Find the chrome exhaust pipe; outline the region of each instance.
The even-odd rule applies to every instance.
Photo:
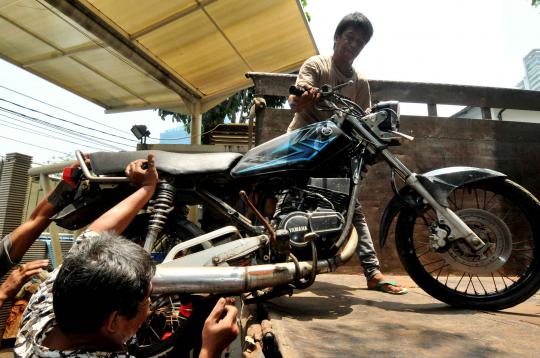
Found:
[[[241,293],[291,283],[296,279],[296,270],[294,262],[236,267],[228,266],[206,267],[189,267],[181,266],[175,267],[173,261],[164,266],[158,265],[156,269],[156,273],[152,281],[154,294],[178,293]],[[334,271],[336,267],[340,266],[349,260],[355,251],[358,241],[358,235],[353,226],[346,244],[341,252],[329,260],[317,260],[317,273],[325,273]],[[312,268],[312,262],[300,261],[300,277],[305,278],[310,276]]]

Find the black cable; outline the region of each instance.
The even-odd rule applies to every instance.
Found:
[[[77,134],[73,135],[73,134],[62,131],[56,130],[51,128],[47,128],[47,126],[43,126],[39,124],[35,123],[29,123],[23,122],[19,119],[0,113],[0,117],[2,117],[13,120],[18,121],[17,125],[20,125],[20,123],[28,124],[47,131],[68,137],[69,138],[80,141],[88,142],[92,144],[100,144],[100,142],[91,140],[85,138],[81,135]],[[89,148],[92,147],[86,144],[78,142],[79,143],[75,143]],[[6,122],[13,125],[15,124],[11,122]],[[98,149],[101,150],[107,150],[105,149]],[[24,120],[26,118],[21,118]]]
[[[11,101],[5,99],[0,97],[0,101],[6,102],[21,108],[34,112],[59,120],[63,122],[69,123],[73,125],[78,126],[83,128],[101,133],[107,135],[111,136],[130,141],[131,142],[136,141],[135,139],[122,137],[117,135],[89,127],[82,125],[78,123],[54,116],[47,113],[30,108]],[[122,144],[120,143],[116,142],[118,144]]]
[[[48,136],[48,139],[52,138],[57,140],[82,146],[93,149],[100,150],[100,151],[105,149],[89,146],[77,142],[73,142],[56,136],[51,135],[47,133],[40,132],[30,129],[24,127],[18,128],[15,126],[7,124],[5,123],[10,123],[0,119],[0,123],[4,123],[3,126],[17,130],[18,130],[29,133],[40,135],[44,135]]]
[[[73,154],[63,152],[53,149],[29,143],[23,141],[17,140],[10,138],[2,136],[0,136],[0,138],[1,138],[17,142],[35,147],[52,151],[63,154],[68,155],[68,156]]]
[[[104,139],[87,134],[79,132],[75,130],[57,125],[51,123],[37,118],[25,115],[25,114],[0,107],[0,111],[9,112],[7,113],[13,114],[25,120],[38,123],[48,127],[51,127],[57,129],[62,132],[68,133],[78,137],[85,141],[111,148],[111,149],[116,150],[123,150],[125,149],[110,144]],[[14,118],[8,117],[12,119]],[[2,116],[6,117],[5,115]]]
[[[114,143],[125,146],[127,146],[127,144],[117,142],[113,141],[103,138],[79,132],[68,128],[53,124],[44,120],[34,117],[15,111],[5,108],[0,106],[0,110],[19,116],[23,117],[30,120],[50,126],[56,128],[60,130],[65,130],[76,133],[83,136]],[[107,143],[99,142],[100,144],[108,146],[117,150],[125,150]]]
[[[124,134],[131,134],[131,133],[108,125],[92,119],[78,114],[59,107],[38,99],[22,93],[7,87],[0,85],[0,87],[25,97],[46,105],[78,117],[103,126],[111,129],[115,130]]]

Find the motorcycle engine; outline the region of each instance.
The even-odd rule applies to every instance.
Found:
[[[335,241],[339,238],[345,222],[344,216],[348,201],[349,179],[343,178],[311,178],[307,186],[303,189],[291,189],[282,195],[279,201],[274,220],[277,229],[287,232],[292,251],[297,257],[302,258],[310,254],[309,241],[305,240],[305,234],[316,234],[315,242],[319,253],[324,257],[326,252],[330,255]]]

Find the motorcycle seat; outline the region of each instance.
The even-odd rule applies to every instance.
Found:
[[[95,174],[100,175],[118,175],[123,174],[126,167],[129,163],[137,159],[146,159],[149,153],[154,154],[158,171],[168,173],[174,175],[185,175],[212,174],[230,171],[242,156],[242,154],[229,152],[209,153],[175,153],[156,150],[150,151],[109,152],[97,152],[89,154],[92,169]]]

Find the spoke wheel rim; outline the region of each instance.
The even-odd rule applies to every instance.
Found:
[[[481,249],[475,252],[464,240],[457,240],[451,243],[449,250],[441,255],[445,260],[449,264],[456,270],[460,270],[468,274],[489,274],[503,267],[511,255],[512,251],[512,235],[510,230],[506,224],[500,218],[486,210],[473,208],[457,210],[456,214],[483,240],[486,245]]]
[[[500,251],[502,255],[501,260],[495,260],[493,254],[490,270],[474,269],[470,264],[460,263],[455,252],[453,258],[451,253],[434,253],[429,250],[429,242],[427,228],[427,224],[438,218],[432,208],[416,218],[414,227],[423,226],[425,235],[413,235],[414,252],[424,271],[446,289],[467,297],[483,297],[501,295],[514,289],[530,276],[532,270],[536,263],[533,252],[536,250],[532,233],[532,225],[528,220],[522,208],[510,202],[500,194],[484,188],[459,188],[449,198],[450,208],[454,211],[463,215],[465,220],[473,220],[472,217],[482,217],[484,221],[490,222],[491,228],[498,232],[495,240],[501,244]],[[507,232],[512,232],[511,228],[520,223],[528,227],[522,231],[526,232],[518,237]],[[493,212],[495,208],[504,213],[498,215]],[[465,208],[466,203],[471,204],[472,208]],[[497,201],[505,201],[505,204],[497,204]],[[520,222],[514,217],[519,217]],[[496,220],[491,218],[497,216]]]

